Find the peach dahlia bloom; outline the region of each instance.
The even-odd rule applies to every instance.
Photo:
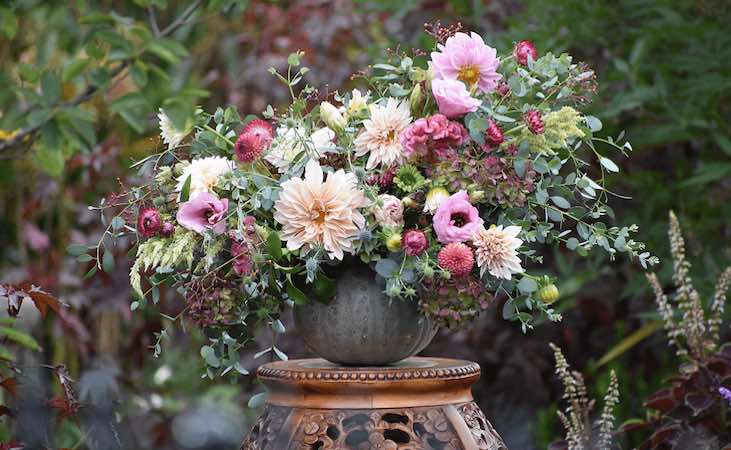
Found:
[[[304,179],[297,177],[282,183],[282,191],[275,204],[274,219],[282,225],[282,238],[286,243],[289,250],[303,249],[308,250],[317,245],[322,245],[331,258],[342,259],[345,252],[353,252],[353,240],[365,224],[365,219],[359,209],[368,205],[364,193],[357,189],[357,181],[355,175],[341,170],[329,174],[325,180],[322,168],[316,160],[311,160],[306,164]]]
[[[396,98],[388,98],[385,105],[370,105],[370,118],[363,122],[364,129],[355,140],[355,153],[357,157],[370,154],[365,169],[370,170],[379,165],[386,167],[405,162],[404,153],[400,138],[401,133],[408,127],[412,120],[408,101],[399,102]]]

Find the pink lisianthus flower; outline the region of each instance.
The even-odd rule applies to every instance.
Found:
[[[445,43],[437,46],[439,51],[431,53],[431,64],[436,78],[441,79],[459,80],[471,88],[476,87],[484,93],[493,92],[502,76],[496,72],[500,63],[495,49],[486,45],[481,37],[474,32],[469,35],[465,33],[457,33],[449,38]]]
[[[468,193],[462,190],[454,194],[442,202],[433,217],[433,226],[439,242],[446,244],[470,240],[483,224],[483,220],[479,216],[478,210],[470,203]]]
[[[401,142],[404,149],[404,154],[408,159],[415,155],[424,156],[428,154],[429,150],[433,150],[437,153],[445,153],[445,149],[459,147],[469,138],[469,134],[461,123],[454,121],[450,121],[444,114],[436,114],[429,117],[419,119],[409,126],[401,135]]]
[[[457,80],[449,79],[434,79],[431,84],[432,88],[432,92],[440,112],[449,118],[455,118],[477,110],[481,104],[480,101],[472,97],[463,83]]]
[[[192,199],[181,204],[176,217],[179,224],[185,228],[202,234],[206,229],[211,229],[217,234],[225,233],[226,227],[225,217],[228,209],[228,199],[219,199],[214,195],[208,192],[201,192]]]

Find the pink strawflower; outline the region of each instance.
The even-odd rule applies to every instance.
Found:
[[[217,235],[226,231],[226,223],[225,219],[228,208],[228,199],[219,199],[213,194],[206,192],[201,192],[192,199],[181,204],[176,217],[179,224],[185,228],[202,234],[206,229],[212,229]]]
[[[160,233],[163,237],[169,237],[173,235],[175,229],[173,223],[167,221],[163,223]]]
[[[442,202],[433,217],[433,226],[438,238],[439,242],[446,244],[457,242],[462,242],[471,239],[475,232],[483,225],[483,221],[479,216],[478,210],[470,203],[468,193],[462,190],[454,194]]]
[[[474,257],[471,249],[464,243],[454,242],[447,245],[440,250],[437,256],[439,266],[449,271],[451,275],[458,277],[468,275],[471,271],[474,265]]]
[[[426,250],[428,246],[428,241],[423,231],[419,230],[409,230],[403,233],[402,242],[402,247],[408,256],[418,256]]]
[[[254,119],[245,126],[238,138],[234,147],[234,151],[238,159],[245,163],[251,163],[258,159],[271,144],[273,139],[273,127],[267,122],[260,119]]]
[[[446,153],[445,149],[452,149],[460,146],[469,139],[469,134],[461,123],[454,121],[450,121],[444,114],[436,114],[429,117],[419,119],[409,126],[401,135],[401,142],[404,149],[404,155],[408,158],[415,156],[427,156],[430,150],[434,151],[442,156]]]
[[[244,242],[234,240],[231,245],[231,253],[234,259],[233,264],[233,268],[235,273],[240,276],[245,276],[251,274],[253,267],[253,263],[248,245]]]
[[[459,32],[447,39],[446,43],[436,45],[439,51],[431,53],[431,66],[437,79],[448,80],[459,80],[471,88],[476,87],[481,91],[486,93],[493,91],[502,76],[496,72],[500,63],[495,49],[486,45],[481,37],[474,32],[469,35]]]
[[[458,80],[450,79],[434,79],[431,84],[432,88],[432,92],[440,112],[449,118],[455,118],[477,110],[482,103],[480,101],[472,97],[464,84]]]
[[[545,130],[545,125],[542,118],[541,114],[538,110],[534,109],[530,109],[524,114],[523,118],[530,131],[534,134],[542,134]]]
[[[486,142],[489,146],[493,147],[497,147],[504,142],[504,134],[502,130],[493,120],[489,119],[488,122],[488,127],[486,131]]]
[[[529,55],[534,62],[537,58],[538,54],[535,46],[532,41],[527,40],[523,40],[518,42],[515,46],[513,51],[513,55],[518,63],[526,67],[528,63],[528,57]]]
[[[143,237],[148,238],[152,237],[158,234],[162,227],[162,221],[159,213],[157,209],[152,207],[141,208],[138,215],[137,230]]]

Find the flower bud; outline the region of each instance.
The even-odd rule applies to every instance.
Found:
[[[558,289],[556,285],[552,283],[543,287],[536,292],[536,297],[544,303],[549,305],[553,303],[559,298],[560,294]]]
[[[430,265],[429,267],[428,265],[424,267],[422,271],[423,275],[427,278],[432,278],[434,275],[434,270]]]
[[[424,98],[423,92],[421,84],[416,84],[413,89],[410,95],[409,100],[410,109],[412,114],[416,114],[422,107]]]
[[[424,208],[423,212],[433,214],[439,207],[443,201],[449,198],[450,194],[445,188],[441,187],[435,187],[430,190],[427,194]]]
[[[401,202],[405,208],[413,208],[416,204],[416,203],[411,197],[407,196],[403,198],[402,198]]]
[[[388,250],[392,252],[396,252],[400,250],[402,246],[402,237],[401,233],[395,233],[391,235],[386,239],[386,246]]]
[[[324,123],[335,132],[340,132],[344,129],[347,124],[347,121],[336,107],[330,103],[325,101],[320,104],[320,116]]]

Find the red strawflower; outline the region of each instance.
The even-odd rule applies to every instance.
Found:
[[[159,213],[157,209],[152,207],[148,207],[140,209],[138,217],[137,228],[138,231],[143,237],[148,238],[152,237],[158,234],[162,227],[162,221]]]
[[[273,126],[268,122],[260,119],[254,119],[247,124],[243,129],[236,142],[234,149],[235,153],[239,160],[245,163],[250,163],[258,159],[267,148],[270,146],[274,136]]]
[[[474,258],[472,250],[465,244],[458,242],[454,242],[447,245],[440,250],[437,256],[439,266],[449,271],[454,276],[464,276],[470,273],[474,264]]]
[[[518,42],[515,46],[513,51],[513,55],[518,63],[526,67],[528,63],[528,57],[529,55],[534,62],[537,59],[538,53],[536,48],[532,41],[527,40],[523,40]]]
[[[428,247],[428,243],[425,234],[420,230],[408,230],[403,234],[402,241],[402,246],[406,254],[410,256],[417,256],[425,251]]]
[[[531,132],[535,134],[542,134],[545,130],[545,125],[542,118],[541,114],[538,110],[530,109],[525,113],[523,117],[526,124]]]
[[[493,147],[497,147],[504,142],[504,134],[502,130],[493,120],[489,119],[488,122],[488,127],[486,131],[486,142],[489,146]]]

